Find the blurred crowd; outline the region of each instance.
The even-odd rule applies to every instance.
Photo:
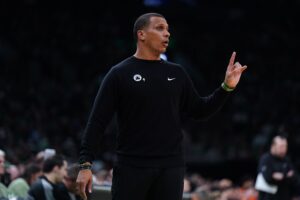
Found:
[[[231,51],[237,51],[238,60],[249,66],[239,86],[221,111],[211,119],[205,122],[185,121],[182,126],[185,137],[187,165],[202,163],[222,163],[235,160],[249,160],[255,163],[266,147],[268,142],[273,135],[278,133],[287,135],[289,140],[289,151],[296,166],[300,167],[299,149],[300,145],[300,115],[298,103],[300,99],[299,62],[298,56],[299,48],[299,1],[274,1],[270,4],[259,1],[230,1],[226,2],[204,1],[192,7],[184,5],[169,5],[165,3],[163,7],[146,8],[141,1],[119,1],[103,2],[103,6],[95,6],[84,3],[79,4],[67,1],[56,3],[26,0],[17,5],[10,1],[1,1],[0,12],[0,72],[0,149],[5,150],[7,160],[11,163],[11,177],[17,177],[25,171],[23,164],[33,160],[44,148],[52,148],[64,154],[73,163],[77,161],[80,136],[83,131],[97,90],[105,73],[116,63],[133,54],[134,46],[132,35],[133,20],[146,11],[153,11],[163,13],[170,24],[171,39],[167,57],[171,61],[182,64],[191,76],[196,87],[201,95],[207,95],[221,84]],[[98,158],[105,161],[109,170],[114,159],[113,151],[115,142],[116,127],[114,119],[107,129],[99,148]],[[201,179],[201,185],[197,185],[191,175],[191,186],[200,196],[207,191],[224,191],[216,186],[223,181],[211,182]],[[232,185],[221,196],[232,192],[243,193],[248,182],[236,186]],[[103,177],[110,173],[102,171],[97,176]]]
[[[0,149],[0,200],[13,200],[29,200],[36,199],[43,200],[50,192],[56,200],[80,200],[78,193],[78,189],[76,186],[76,178],[79,171],[79,165],[71,161],[67,158],[55,153],[57,152],[53,149],[46,149],[36,154],[34,158],[27,163],[15,165],[8,160],[6,160],[5,152]],[[253,187],[253,179],[250,177],[246,177],[239,183],[233,183],[232,180],[226,178],[218,180],[214,180],[206,179],[197,173],[193,173],[187,174],[184,180],[184,198],[194,200],[252,200],[256,200],[258,193]],[[95,161],[93,164],[93,186],[104,186],[109,188],[112,183],[113,170],[100,161]]]

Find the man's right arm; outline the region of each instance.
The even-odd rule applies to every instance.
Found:
[[[91,193],[92,189],[92,176],[91,165],[96,153],[98,144],[99,144],[104,132],[107,125],[112,118],[115,110],[117,89],[116,84],[116,78],[112,69],[110,71],[105,77],[99,89],[93,105],[92,111],[91,111],[86,128],[83,135],[80,150],[79,161],[81,169],[79,173],[76,181],[79,189],[79,193],[82,199],[85,200],[87,199],[86,191],[87,192]]]
[[[99,89],[92,108],[85,130],[83,134],[81,142],[79,158],[79,162],[82,163],[89,162],[90,164],[94,160],[95,154],[98,148],[97,148],[100,142],[104,132],[107,125],[110,121],[115,111],[115,105],[117,89],[115,80],[116,78],[113,70],[110,70],[108,74],[105,77]]]

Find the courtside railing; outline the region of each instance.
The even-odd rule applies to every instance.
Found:
[[[94,186],[93,187],[93,191],[91,195],[90,196],[89,200],[112,200],[111,195],[111,187],[109,186],[100,186],[96,185]],[[189,193],[184,193],[183,196],[183,200],[191,200],[191,194]]]

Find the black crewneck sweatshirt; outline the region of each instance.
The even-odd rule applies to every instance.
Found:
[[[107,125],[116,111],[118,122],[117,147],[116,150],[118,160],[118,164],[125,164],[138,166],[155,167],[161,167],[184,166],[182,139],[183,141],[183,135],[181,129],[181,119],[184,117],[190,117],[196,119],[202,119],[207,118],[219,110],[224,103],[229,93],[219,87],[210,95],[206,97],[200,97],[196,91],[190,79],[187,74],[180,65],[162,60],[142,60],[133,56],[126,59],[112,68],[105,77],[96,96],[92,110],[84,133],[82,139],[80,151],[80,163],[93,161],[95,152]]]

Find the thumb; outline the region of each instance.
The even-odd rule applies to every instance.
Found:
[[[241,72],[242,72],[247,69],[247,65],[245,65],[241,68]]]
[[[241,67],[235,69],[234,72],[240,74],[245,70],[247,69],[247,66],[245,65]]]

